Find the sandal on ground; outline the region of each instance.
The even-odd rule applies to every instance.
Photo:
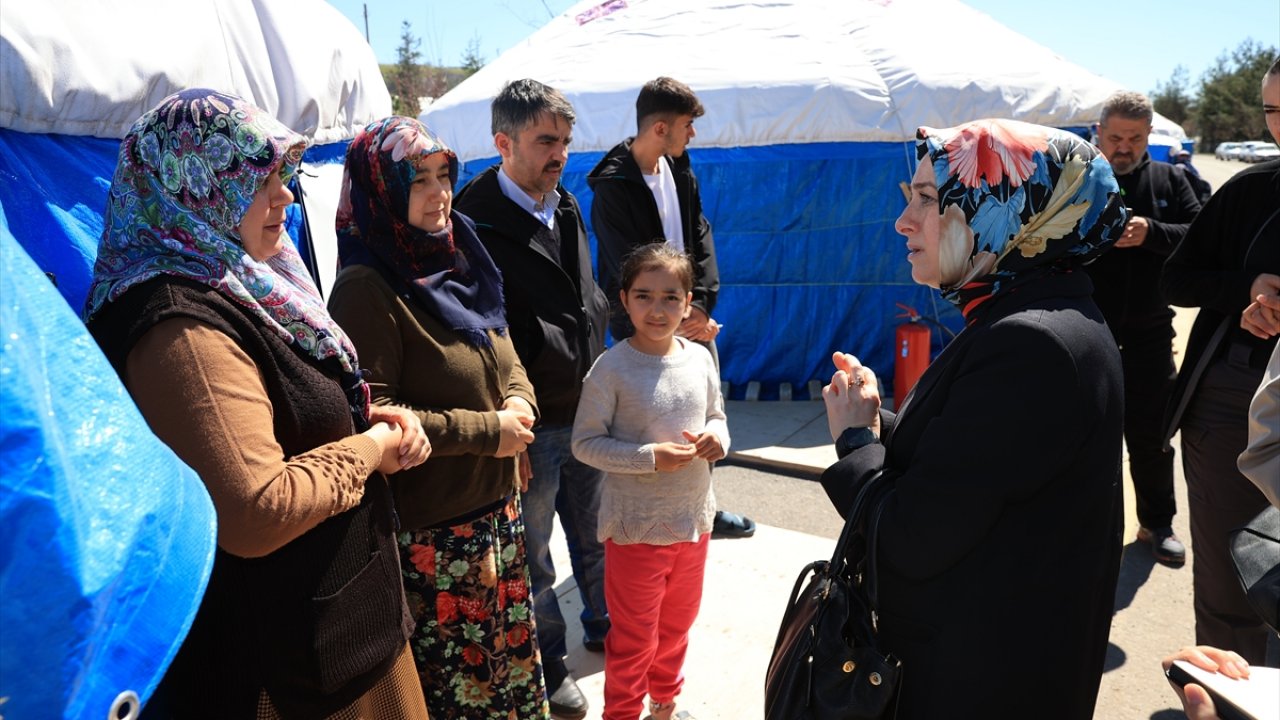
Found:
[[[657,713],[674,706],[674,702],[666,703],[655,703],[651,701],[649,705],[650,714],[646,716],[643,720],[656,720]],[[696,720],[692,714],[684,710],[680,710],[669,716],[670,720]]]
[[[718,538],[747,538],[753,536],[756,530],[756,524],[753,520],[736,513],[721,510],[716,512],[714,519],[712,536]]]

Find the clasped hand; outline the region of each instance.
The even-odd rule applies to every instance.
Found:
[[[869,427],[878,438],[880,434],[879,410],[881,405],[878,381],[873,371],[862,365],[856,357],[848,353],[837,352],[832,355],[836,369],[830,382],[822,391],[829,427],[834,442],[845,429],[853,427]]]
[[[725,454],[719,438],[715,433],[706,431],[698,434],[683,429],[682,435],[688,443],[670,442],[657,443],[654,447],[655,469],[659,472],[669,472],[684,468],[699,458],[709,462],[714,462],[723,458]]]
[[[1257,276],[1251,285],[1250,296],[1254,300],[1241,314],[1240,327],[1252,334],[1264,340],[1280,334],[1280,276],[1267,273],[1262,273]]]
[[[390,474],[422,464],[431,454],[431,444],[417,415],[407,409],[393,406],[371,405],[369,411],[370,430],[365,432],[379,443],[382,453],[382,460],[377,470],[385,474]]]
[[[530,430],[536,420],[531,406],[522,398],[512,396],[505,400],[501,410],[497,411],[500,427],[499,446],[495,456],[501,458],[512,457],[523,452],[534,439],[534,433]]]

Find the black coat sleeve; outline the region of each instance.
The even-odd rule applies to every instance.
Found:
[[[696,238],[689,248],[695,267],[696,282],[693,291],[692,304],[702,310],[710,317],[714,310],[720,286],[717,259],[711,224],[701,212],[701,205],[699,199],[696,210]],[[694,197],[698,197],[695,184]]]
[[[1169,303],[1181,307],[1202,307],[1214,309],[1226,314],[1238,314],[1250,303],[1249,293],[1255,273],[1243,269],[1243,252],[1252,238],[1243,235],[1251,235],[1255,230],[1242,226],[1241,219],[1269,209],[1261,207],[1242,207],[1230,185],[1212,196],[1165,263],[1160,282],[1161,291]]]
[[[1015,512],[1062,472],[1094,429],[1083,411],[1085,373],[1077,366],[1068,342],[1036,320],[1010,318],[995,324],[969,350],[946,387],[935,387],[931,392],[945,392],[944,401],[927,423],[911,451],[909,463],[896,481],[896,491],[887,499],[880,527],[881,559],[902,576],[925,580],[947,571],[980,546],[1004,513]]]
[[[634,247],[660,238],[642,238],[637,236],[637,229],[648,223],[641,223],[635,216],[635,210],[627,195],[627,189],[623,181],[607,181],[595,184],[593,188],[594,195],[591,206],[592,227],[596,236],[598,257],[598,281],[608,301],[611,327],[622,321],[629,327],[620,299],[621,268],[624,260]]]

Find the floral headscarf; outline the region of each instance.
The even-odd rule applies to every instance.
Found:
[[[122,141],[108,199],[105,224],[84,313],[86,321],[135,285],[161,275],[182,277],[210,286],[253,313],[283,339],[319,361],[335,359],[343,372],[354,373],[358,367],[355,350],[345,333],[334,322],[291,241],[283,243],[283,251],[265,261],[254,260],[244,249],[237,226],[270,173],[281,172],[286,180],[296,171],[307,142],[268,114],[237,97],[206,89],[191,89],[167,97],[137,121]]]
[[[459,333],[471,346],[486,347],[492,343],[486,330],[502,331],[507,327],[499,271],[480,241],[470,220],[451,210],[445,228],[432,234],[407,222],[410,189],[422,159],[437,153],[447,154],[451,187],[457,183],[458,165],[455,154],[417,120],[405,117],[391,117],[369,124],[350,142],[347,152],[341,195],[336,220],[340,265],[368,264],[391,279],[394,288],[400,280],[431,315]]]
[[[1120,238],[1127,216],[1111,166],[1097,148],[1070,132],[1009,120],[987,119],[948,129],[920,128],[917,133],[917,157],[922,163],[927,156],[934,169],[944,227],[939,249],[943,295],[966,315],[988,298],[1046,274],[1066,270],[1094,259]]]

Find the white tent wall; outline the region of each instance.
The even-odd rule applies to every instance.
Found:
[[[118,141],[140,116],[169,94],[192,87],[207,87],[246,98],[312,141],[300,181],[308,205],[314,260],[323,288],[331,284],[337,257],[332,220],[339,192],[342,149],[361,127],[391,113],[391,101],[374,53],[358,30],[335,8],[318,0],[206,0],[177,4],[160,0],[107,0],[89,3],[72,0],[45,0],[39,3],[0,2],[0,229],[13,234],[40,267],[56,275],[63,295],[77,312],[88,286]]]
[[[436,101],[421,118],[460,154],[464,178],[497,161],[490,131],[490,102],[506,82],[528,76],[561,90],[574,105],[577,119],[565,182],[589,214],[591,195],[584,178],[605,150],[635,132],[634,100],[642,84],[662,74],[690,84],[706,108],[689,153],[703,190],[704,209],[715,230],[722,285],[716,317],[727,326],[720,339],[723,378],[738,386],[754,380],[766,383],[766,398],[781,381],[800,385],[829,376],[832,350],[853,351],[887,380],[893,370],[893,329],[899,301],[956,327],[959,316],[934,293],[911,283],[903,241],[891,228],[904,200],[898,185],[914,171],[914,136],[917,126],[944,127],[983,117],[1007,117],[1084,132],[1097,119],[1103,100],[1120,86],[1088,72],[956,0],[583,0]]]

